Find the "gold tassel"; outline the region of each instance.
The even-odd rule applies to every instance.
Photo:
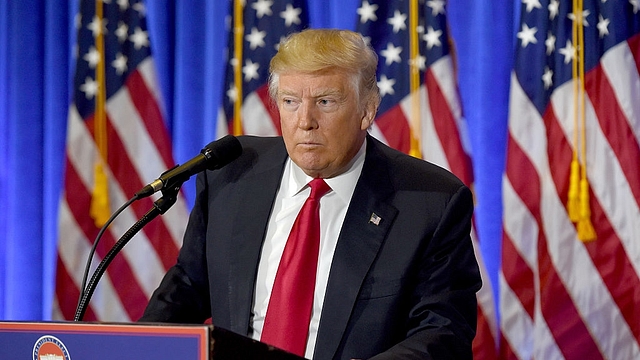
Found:
[[[108,181],[107,175],[104,170],[103,166],[107,161],[108,154],[107,129],[105,108],[106,100],[106,89],[104,39],[101,25],[99,25],[101,30],[96,39],[96,47],[101,56],[96,68],[96,78],[99,88],[96,98],[94,123],[95,133],[94,135],[98,152],[96,156],[96,162],[94,166],[94,185],[89,212],[94,221],[95,227],[101,228],[108,220],[110,216],[110,211]],[[96,3],[96,16],[102,25],[103,18],[103,0],[98,0]]]
[[[584,67],[584,33],[583,0],[573,0],[573,13],[576,17],[572,29],[572,37],[576,47],[577,55],[573,62],[572,75],[574,83],[574,141],[575,149],[572,160],[567,207],[568,215],[571,221],[576,223],[578,239],[584,242],[596,240],[596,233],[590,218],[591,216],[589,200],[589,184],[587,179],[586,122],[585,110]],[[580,164],[577,152],[579,148],[583,163]]]
[[[99,228],[103,226],[110,217],[110,209],[108,195],[108,183],[106,174],[100,162],[98,162],[94,168],[95,181],[90,208],[90,214],[94,221],[95,225]]]
[[[582,242],[592,241],[596,239],[596,234],[590,218],[591,216],[589,201],[589,184],[587,179],[583,178],[580,182],[580,204],[579,219],[577,225],[578,237]]]
[[[579,218],[580,210],[579,212],[580,207],[579,206],[580,202],[579,193],[579,163],[577,158],[574,158],[571,164],[571,170],[567,204],[567,208],[570,220],[573,222],[577,222]]]
[[[591,216],[589,200],[589,185],[587,177],[587,167],[586,134],[585,97],[585,91],[584,87],[585,81],[584,75],[585,57],[584,27],[583,10],[583,0],[578,0],[578,10],[577,15],[579,46],[579,60],[580,100],[580,118],[582,125],[581,134],[581,153],[584,163],[582,167],[582,171],[580,183],[580,204],[579,219],[577,225],[578,238],[584,242],[596,240],[596,233],[590,218]]]

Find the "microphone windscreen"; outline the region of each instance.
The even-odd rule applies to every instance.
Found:
[[[207,169],[214,170],[221,168],[237,158],[242,154],[242,147],[238,139],[232,135],[227,135],[217,140],[212,142],[203,148],[202,153],[210,159]]]

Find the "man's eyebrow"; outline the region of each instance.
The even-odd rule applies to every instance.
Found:
[[[278,96],[287,95],[296,95],[294,91],[289,90],[285,90],[279,89],[277,93]]]
[[[334,88],[327,88],[325,89],[320,89],[315,93],[310,96],[313,98],[317,98],[325,96],[337,96],[342,97],[346,95],[340,89]],[[299,95],[295,92],[297,91],[282,89],[278,91],[277,96],[294,96],[298,97]]]
[[[330,95],[343,96],[343,92],[341,90],[334,88],[329,88],[327,89],[322,89],[312,96],[317,98],[318,97],[326,96]]]

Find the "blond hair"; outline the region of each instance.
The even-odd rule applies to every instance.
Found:
[[[361,104],[376,100],[376,109],[380,99],[376,76],[377,62],[377,56],[375,52],[365,41],[361,34],[347,30],[325,29],[308,29],[290,35],[280,43],[278,52],[272,59],[270,65],[269,92],[272,98],[276,99],[278,88],[279,75],[286,72],[315,73],[330,69],[338,69],[352,76],[354,88],[360,99]]]

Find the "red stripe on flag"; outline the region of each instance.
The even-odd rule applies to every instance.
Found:
[[[79,218],[74,217],[78,226],[86,236],[87,242],[91,245],[99,230],[96,227],[92,219],[88,215],[88,209],[87,204],[90,204],[91,196],[85,187],[84,184],[78,175],[74,166],[67,156],[65,167],[65,195],[69,209],[73,214],[74,212],[83,213],[85,215]]]
[[[541,195],[540,188],[541,187],[537,171],[525,153],[509,133],[508,140],[508,149],[509,155],[506,161],[506,173],[515,191],[526,205],[529,210],[538,220],[540,214],[539,201]]]
[[[450,170],[464,182],[468,187],[473,181],[473,177],[470,160],[462,145],[461,140],[460,133],[453,115],[445,97],[430,67],[425,75],[426,86],[430,109],[434,120],[434,126],[448,162]]]
[[[384,136],[389,146],[408,154],[410,150],[410,129],[406,118],[400,106],[396,105],[383,114],[378,115],[376,119],[376,124]]]
[[[572,148],[561,127],[552,106],[548,106],[542,118],[546,130],[547,144],[547,155],[549,160],[549,164],[553,164],[553,170],[550,174],[554,182],[559,199],[561,203],[566,205],[568,200],[568,194],[571,164],[573,157],[573,153]]]
[[[532,270],[524,260],[516,248],[514,247],[512,239],[504,232],[502,244],[502,263],[503,275],[510,288],[518,298],[524,310],[528,313],[530,318],[533,320],[535,308],[535,299],[534,274]]]
[[[637,72],[640,74],[640,34],[637,34],[629,39],[627,42],[630,48],[632,54],[635,61],[636,67]]]
[[[157,102],[153,101],[154,97],[144,81],[144,79],[138,69],[129,75],[125,84],[129,91],[131,100],[138,112],[147,132],[154,143],[157,151],[161,156],[164,162],[165,167],[169,168],[175,165],[170,145],[171,141],[162,114]]]

